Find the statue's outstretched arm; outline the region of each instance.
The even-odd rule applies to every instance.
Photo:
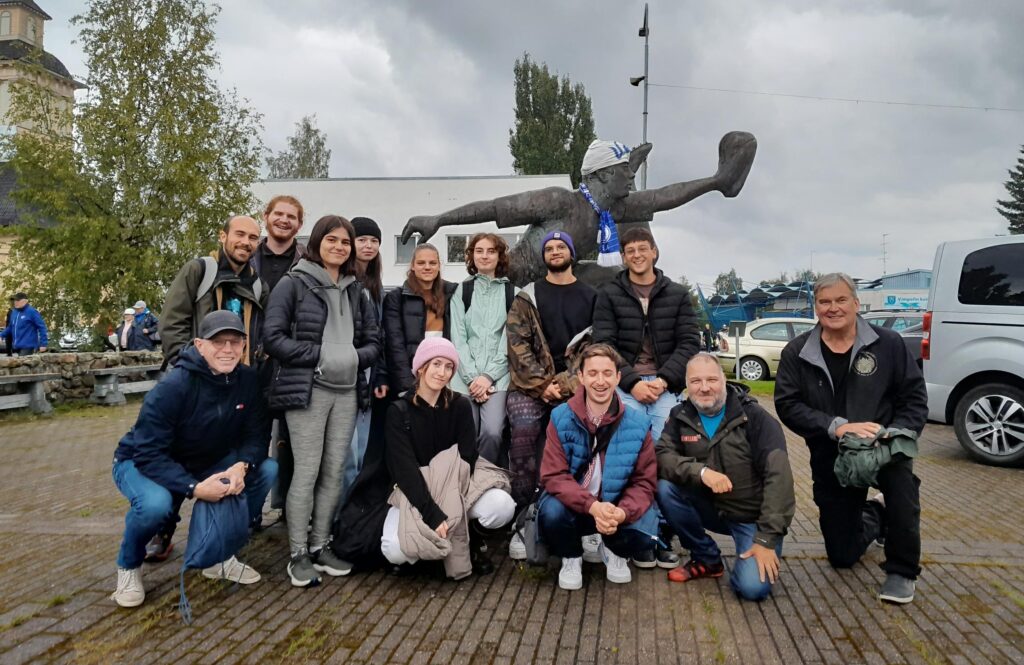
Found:
[[[626,198],[624,219],[650,219],[650,215],[656,212],[673,209],[711,191],[720,191],[726,197],[735,197],[743,187],[756,153],[757,144],[754,136],[746,132],[730,132],[721,139],[719,146],[719,161],[717,173],[711,177],[668,185],[664,187],[632,193]]]
[[[421,242],[428,240],[443,226],[453,226],[489,222],[495,222],[501,228],[518,226],[541,222],[547,219],[567,214],[572,198],[572,192],[559,187],[552,187],[466,204],[437,215],[423,215],[411,217],[403,230],[401,238],[403,243],[407,242],[413,233],[419,233]]]

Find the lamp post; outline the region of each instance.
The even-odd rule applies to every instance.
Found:
[[[642,81],[643,85],[643,125],[642,142],[647,143],[648,106],[649,42],[648,9],[648,4],[645,2],[643,24],[639,31],[639,36],[644,38],[644,72],[643,76],[630,78],[630,84],[637,88]],[[641,190],[646,190],[647,172],[647,161],[645,160],[641,167]]]

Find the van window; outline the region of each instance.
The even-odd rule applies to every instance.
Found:
[[[1004,244],[981,249],[967,255],[962,269],[958,292],[958,299],[962,304],[984,305],[1024,306],[1024,244]]]

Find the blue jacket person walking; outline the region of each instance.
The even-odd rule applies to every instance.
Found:
[[[38,311],[29,304],[28,296],[23,291],[12,296],[13,306],[7,326],[0,331],[0,337],[6,337],[15,355],[31,355],[37,351],[44,352],[48,344],[48,333],[46,325]]]

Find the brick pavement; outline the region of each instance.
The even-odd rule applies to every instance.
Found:
[[[1024,654],[1024,470],[985,467],[968,461],[947,427],[928,426],[916,472],[922,479],[923,572],[916,602],[908,607],[885,606],[875,600],[881,550],[871,550],[863,564],[846,571],[832,571],[826,562],[811,500],[806,448],[790,434],[790,451],[797,484],[797,515],[786,543],[782,579],[769,600],[759,604],[738,602],[723,579],[670,585],[662,571],[635,571],[632,585],[607,584],[601,566],[586,565],[583,591],[559,591],[554,572],[520,568],[504,557],[501,543],[494,542],[496,574],[456,583],[425,577],[399,578],[380,573],[337,578],[309,591],[290,588],[285,574],[286,542],[283,528],[271,527],[250,544],[243,557],[264,574],[264,581],[248,588],[207,580],[192,571],[186,578],[196,622],[185,628],[176,614],[178,572],[185,529],[178,530],[176,557],[163,565],[145,568],[147,603],[136,610],[119,609],[107,598],[115,580],[115,559],[125,505],[110,479],[110,459],[116,439],[133,423],[137,404],[29,422],[0,422],[0,663],[47,662],[71,663],[148,662],[247,663],[286,661],[324,663],[864,663],[1023,663]]]

